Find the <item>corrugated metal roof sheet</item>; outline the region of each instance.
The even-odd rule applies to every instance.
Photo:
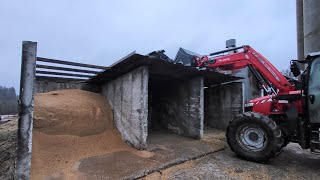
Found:
[[[224,74],[216,71],[207,69],[205,70],[200,70],[196,68],[188,66],[184,66],[184,65],[153,58],[135,53],[135,51],[123,58],[112,65],[110,70],[106,70],[102,72],[91,78],[87,81],[90,82],[97,83],[101,84],[107,82],[116,78],[121,75],[126,73],[136,68],[143,66],[148,66],[149,68],[150,78],[160,78],[169,80],[173,78],[174,79],[179,79],[183,80],[191,78],[197,76],[204,76],[204,86],[214,85],[226,82],[237,80],[242,78]]]

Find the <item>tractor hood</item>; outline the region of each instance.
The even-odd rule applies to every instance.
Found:
[[[272,98],[269,96],[265,96],[257,98],[256,98],[245,103],[245,107],[250,107],[255,105],[256,104],[260,104],[258,103],[262,104],[266,102],[272,102]]]

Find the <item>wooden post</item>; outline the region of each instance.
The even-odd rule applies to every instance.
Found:
[[[32,135],[33,121],[34,99],[35,70],[37,46],[37,42],[24,41],[22,45],[22,55],[21,72],[20,87],[19,110],[18,132],[17,153],[15,175],[15,179],[23,180],[30,179],[31,154],[32,150]]]

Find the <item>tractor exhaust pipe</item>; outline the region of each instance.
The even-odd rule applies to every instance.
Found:
[[[226,41],[226,48],[231,51],[228,51],[228,54],[233,54],[237,52],[237,50],[233,48],[237,47],[236,46],[236,39],[230,39]]]

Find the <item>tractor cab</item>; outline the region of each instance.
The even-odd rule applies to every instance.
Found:
[[[296,76],[300,75],[300,71],[298,67],[297,63],[303,63],[307,64],[307,68],[301,73],[301,79],[303,86],[303,90],[304,90],[303,94],[305,98],[304,106],[305,118],[304,118],[308,125],[309,125],[310,129],[305,129],[310,132],[310,148],[311,152],[316,153],[320,153],[320,111],[319,113],[320,105],[320,51],[308,54],[305,61],[297,61],[291,62],[290,68],[293,74]]]
[[[305,80],[306,78],[306,86],[305,91],[306,103],[307,121],[309,121],[311,129],[310,130],[310,148],[311,152],[316,153],[320,153],[320,111],[319,113],[320,105],[320,52],[315,52],[317,53],[312,53],[307,56],[308,66],[308,70]]]

